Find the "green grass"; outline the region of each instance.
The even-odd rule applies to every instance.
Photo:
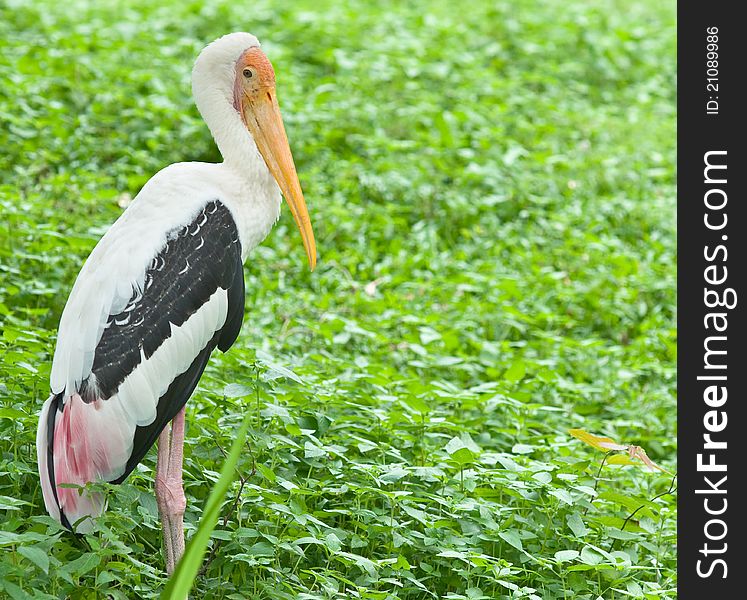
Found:
[[[247,446],[193,593],[196,598],[537,599],[675,598],[675,496],[666,494],[671,478],[629,466],[598,466],[603,455],[567,434],[574,427],[644,447],[653,461],[675,471],[675,3],[520,1],[476,2],[459,9],[446,2],[370,3],[359,1],[127,3],[129,8],[103,8],[100,3],[0,0],[0,547],[0,598],[155,598],[165,586],[153,485],[154,451],[113,496],[96,533],[76,540],[45,515],[35,466],[36,413],[45,399],[57,323],[75,276],[99,236],[120,212],[121,194],[133,195],[158,168],[180,160],[220,160],[191,100],[189,73],[201,46],[228,31],[249,30],[259,37],[276,68],[279,99],[316,232],[321,262],[311,275],[289,212],[246,264],[247,307],[242,334],[230,353],[214,356],[189,407],[185,472],[188,535],[192,535],[244,414],[253,413]]]

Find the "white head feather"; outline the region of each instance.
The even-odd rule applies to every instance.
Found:
[[[247,152],[251,158],[258,157],[262,160],[250,135],[247,131],[238,112],[233,105],[233,93],[236,74],[236,63],[246,49],[260,47],[259,42],[255,36],[244,32],[236,32],[222,36],[204,48],[196,60],[192,73],[192,92],[198,109],[209,128],[226,163],[241,162],[244,169],[248,167],[246,163]]]

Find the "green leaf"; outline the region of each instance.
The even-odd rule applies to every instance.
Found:
[[[602,562],[604,558],[601,553],[594,549],[586,545],[582,550],[580,554],[580,559],[584,564],[595,566]]]
[[[569,527],[577,538],[582,538],[589,532],[585,525],[580,514],[577,511],[566,516],[566,521]]]
[[[324,537],[326,547],[332,552],[337,552],[341,550],[342,546],[340,539],[332,532],[330,532]]]
[[[618,454],[610,456],[606,459],[606,463],[612,465],[634,465],[636,466],[640,464],[632,459],[628,454]]]
[[[599,498],[613,502],[625,507],[632,512],[638,510],[639,515],[652,515],[651,510],[658,511],[659,507],[656,503],[644,498],[627,495],[612,491],[605,491],[599,494]]]
[[[20,499],[7,496],[0,496],[0,510],[19,510],[23,506],[27,506],[30,504],[25,501]]]
[[[257,351],[257,357],[258,361],[268,368],[270,377],[272,379],[279,377],[286,377],[300,384],[305,384],[304,380],[294,372],[288,368],[279,364],[268,353],[261,351]]]
[[[402,399],[402,403],[409,408],[418,413],[422,415],[427,414],[431,412],[431,408],[425,400],[419,397],[415,396],[409,396],[409,397]]]
[[[294,543],[300,545],[304,544],[325,545],[325,542],[314,537],[306,536],[307,537],[302,537],[295,540],[294,539]]]
[[[100,564],[101,558],[97,553],[87,552],[76,559],[65,564],[60,570],[69,574],[75,577],[79,577],[86,574]]]
[[[455,436],[450,439],[450,441],[446,444],[445,449],[449,455],[452,455],[456,452],[466,447],[460,437]]]
[[[516,361],[505,371],[503,375],[503,379],[509,382],[513,383],[518,382],[523,379],[526,373],[526,364],[522,361]]]
[[[14,408],[8,407],[0,407],[0,418],[4,418],[13,420],[26,418],[30,415],[22,411]]]
[[[346,552],[338,552],[335,556],[343,557],[364,570],[371,577],[375,579],[377,575],[375,563],[371,560],[360,555]]]
[[[304,458],[312,458],[323,457],[327,455],[326,451],[322,448],[314,444],[310,441],[306,441],[304,445]]]
[[[568,562],[573,560],[577,558],[580,553],[576,550],[561,550],[554,554],[555,559],[559,562]]]
[[[273,470],[269,467],[260,463],[257,463],[256,466],[257,471],[266,479],[272,483],[275,483],[277,479],[276,475]]]
[[[446,444],[445,449],[452,459],[460,465],[465,465],[473,462],[479,449],[467,435],[465,439],[455,436]]]
[[[400,480],[408,475],[410,473],[408,471],[400,466],[395,465],[390,468],[384,473],[379,477],[380,481],[387,483],[393,483]]]
[[[47,551],[35,546],[21,546],[17,549],[19,553],[41,569],[46,574],[48,574],[49,568],[49,557]]]
[[[535,447],[531,445],[525,444],[515,444],[512,448],[512,453],[517,454],[529,454],[535,451]]]
[[[501,531],[498,533],[499,537],[518,550],[523,551],[523,545],[521,539],[517,530],[513,530]]]
[[[412,517],[421,523],[425,525],[429,524],[429,520],[426,512],[415,508],[410,506],[406,504],[401,504],[401,509],[408,515]]]
[[[564,489],[551,489],[549,493],[553,496],[557,498],[562,502],[567,505],[572,506],[575,502],[575,501],[572,495],[568,490]]]
[[[451,453],[451,458],[459,464],[464,465],[468,464],[474,461],[475,456],[472,451],[467,448],[461,448]]]
[[[247,550],[247,554],[254,556],[275,556],[275,549],[273,545],[266,541],[262,541],[254,544],[249,548]]]
[[[232,383],[225,386],[223,391],[223,395],[227,398],[236,398],[249,396],[255,394],[255,389],[251,387],[245,385],[234,383]]]

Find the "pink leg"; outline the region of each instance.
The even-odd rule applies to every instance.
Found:
[[[157,502],[162,523],[164,547],[167,573],[172,574],[176,565],[184,552],[183,516],[186,508],[186,500],[183,489],[182,480],[183,448],[184,438],[185,410],[183,407],[173,420],[171,426],[166,426],[160,434],[158,442],[158,456],[155,489]]]

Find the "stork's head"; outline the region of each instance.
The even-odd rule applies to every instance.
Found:
[[[316,248],[312,227],[284,127],[276,95],[274,68],[260,47],[258,40],[251,34],[239,32],[221,37],[206,47],[200,54],[195,64],[192,79],[193,92],[198,108],[208,124],[220,146],[219,137],[232,138],[235,132],[220,130],[240,128],[245,129],[251,136],[265,164],[277,183],[290,208],[292,214],[302,236],[304,246],[312,271],[316,263]],[[240,117],[221,119],[221,115],[232,115]]]

